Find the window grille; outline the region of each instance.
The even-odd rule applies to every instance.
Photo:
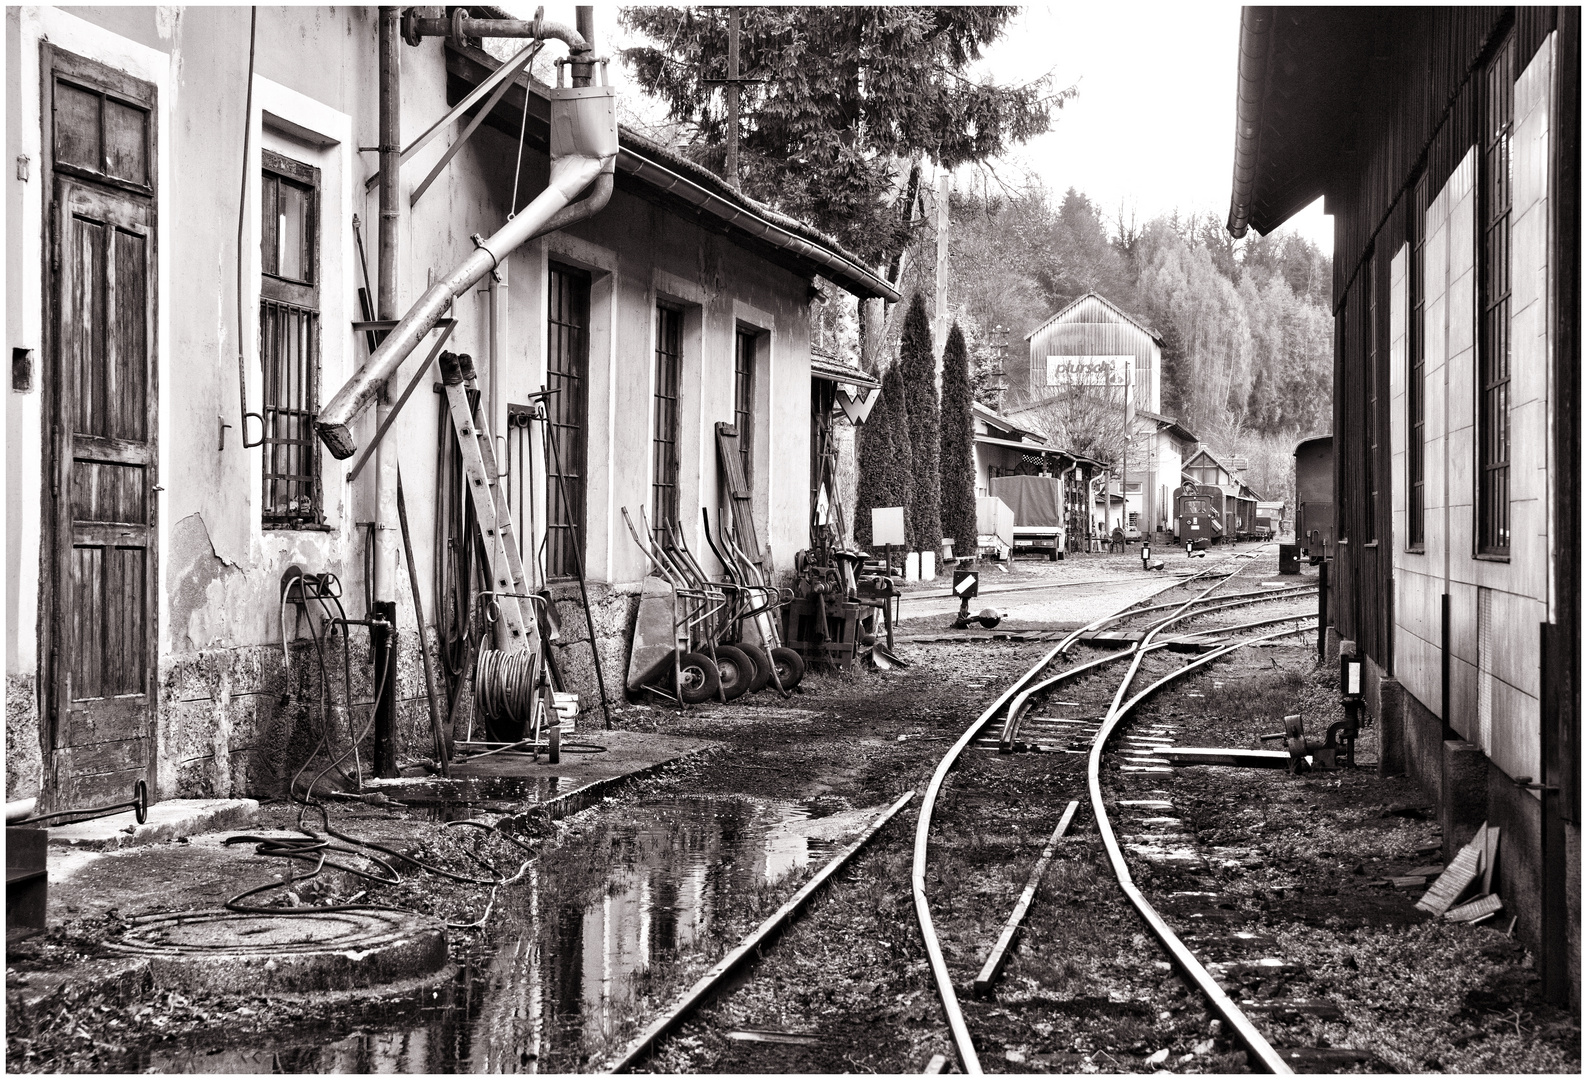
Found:
[[[1517,40],[1512,30],[1490,58],[1484,78],[1480,204],[1481,224],[1479,258],[1480,316],[1478,370],[1479,395],[1477,444],[1478,548],[1480,554],[1507,556],[1510,538],[1510,255],[1510,224],[1512,173],[1511,149]]]
[[[585,498],[586,406],[590,312],[590,277],[586,272],[552,264],[549,275],[548,391],[555,391],[547,399],[551,451],[547,463],[547,529],[545,545],[545,567],[548,578],[569,578],[577,572],[575,544],[584,526]]]
[[[665,527],[678,520],[679,510],[678,483],[678,439],[681,425],[679,396],[682,361],[682,311],[666,305],[657,305],[657,320],[651,513],[653,526],[659,538]]]
[[[1425,306],[1425,219],[1428,203],[1428,178],[1425,170],[1414,188],[1408,232],[1410,247],[1409,283],[1407,405],[1407,544],[1409,550],[1422,551],[1425,543],[1425,333],[1423,325]]]
[[[320,374],[319,249],[318,205],[319,170],[263,149],[261,201],[261,281],[259,345],[263,374],[262,523],[269,527],[317,527],[323,522],[319,446],[315,433]]]
[[[752,491],[754,484],[752,472],[754,382],[756,339],[755,332],[739,329],[736,334],[735,367],[734,421],[739,439],[738,443],[746,483]]]

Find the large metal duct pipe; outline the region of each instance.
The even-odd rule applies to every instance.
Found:
[[[611,195],[618,144],[614,94],[610,85],[557,88],[550,90],[550,186],[489,239],[475,237],[476,251],[433,284],[387,336],[377,350],[322,409],[316,425],[321,439],[334,458],[345,459],[358,449],[350,427],[375,398],[385,380],[392,376],[456,298],[480,281],[517,248],[533,238],[592,216],[605,206]]]

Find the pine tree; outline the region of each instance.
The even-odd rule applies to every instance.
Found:
[[[940,432],[940,499],[943,537],[953,539],[955,556],[974,556],[977,549],[977,525],[973,447],[974,420],[968,355],[960,326],[955,321],[948,335],[944,350]]]
[[[935,382],[935,361],[929,321],[922,295],[917,291],[912,298],[901,335],[899,364],[905,384],[913,458],[909,466],[915,482],[911,502],[911,545],[916,550],[939,550],[942,536],[939,469],[939,406]]]

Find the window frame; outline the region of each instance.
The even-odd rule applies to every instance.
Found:
[[[1426,449],[1425,340],[1426,222],[1429,194],[1429,176],[1424,168],[1412,188],[1407,240],[1409,246],[1407,319],[1406,434],[1406,553],[1426,553],[1426,492],[1425,479]]]
[[[551,438],[561,447],[560,432],[573,432],[566,458],[559,451],[547,455],[545,536],[542,541],[544,571],[548,581],[570,580],[577,575],[582,562],[588,500],[588,395],[594,278],[590,271],[568,263],[548,259],[546,275],[546,316],[547,324],[546,389],[558,391],[547,398],[546,409]],[[558,278],[573,286],[566,308],[570,321],[558,321]],[[562,481],[571,478],[575,483],[574,498],[565,500]],[[560,348],[558,327],[566,327],[567,351]],[[552,361],[566,358],[572,361],[567,369],[554,368]],[[565,537],[555,535],[565,530]]]
[[[655,305],[655,337],[653,356],[650,511],[652,528],[658,540],[662,540],[668,526],[679,521],[680,505],[682,410],[681,396],[684,355],[684,324],[686,312],[682,305],[659,299]]]
[[[753,492],[755,485],[753,468],[754,458],[756,369],[762,331],[743,324],[735,326],[734,345],[734,385],[733,416],[746,486]]]
[[[1381,474],[1379,423],[1380,417],[1380,400],[1378,381],[1381,357],[1379,346],[1379,296],[1380,275],[1376,262],[1377,252],[1374,244],[1368,250],[1362,262],[1364,309],[1362,327],[1365,339],[1362,357],[1365,369],[1362,384],[1361,410],[1364,433],[1362,461],[1363,487],[1366,496],[1363,506],[1363,546],[1375,546],[1379,541],[1378,519],[1379,481]]]
[[[320,443],[315,433],[323,360],[323,327],[320,284],[323,232],[321,225],[321,169],[264,147],[260,148],[259,195],[260,284],[258,302],[258,356],[262,376],[260,412],[264,426],[261,456],[260,525],[265,530],[326,530]],[[284,277],[266,268],[264,248],[269,238],[277,238],[275,215],[268,213],[266,193],[283,179],[308,192],[305,231],[309,277],[305,280]],[[278,354],[267,343],[281,341],[280,332],[296,320],[301,334],[298,378],[294,389],[290,366],[277,368]],[[281,427],[270,422],[284,412],[303,416],[298,438],[275,434]],[[311,510],[306,515],[290,508],[293,484],[306,486]],[[276,510],[277,483],[287,484],[288,510]]]
[[[1510,309],[1514,278],[1510,262],[1512,239],[1515,74],[1519,65],[1517,33],[1513,25],[1505,30],[1482,67],[1479,112],[1481,138],[1478,146],[1477,251],[1478,274],[1476,364],[1474,387],[1475,434],[1474,457],[1475,558],[1507,562],[1511,538],[1511,463],[1510,384],[1512,374]],[[1496,157],[1503,159],[1496,169]]]

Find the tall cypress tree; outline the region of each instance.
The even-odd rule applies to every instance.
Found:
[[[977,527],[973,446],[974,419],[968,357],[963,335],[956,321],[949,332],[944,349],[940,431],[940,478],[942,531],[945,538],[953,538],[955,556],[972,558],[977,550]]]
[[[935,362],[929,321],[922,295],[917,291],[913,296],[903,326],[900,344],[900,360],[909,416],[909,430],[913,454],[909,470],[914,480],[911,502],[911,544],[917,550],[937,550],[942,538],[939,478],[939,407],[935,383]]]
[[[871,511],[874,507],[896,505],[888,501],[885,486],[889,477],[893,457],[892,432],[895,426],[888,392],[884,384],[883,388],[875,391],[879,396],[858,433],[858,454],[857,459],[858,479],[853,524],[853,537],[857,545],[868,548],[872,546],[872,528]]]
[[[906,544],[913,544],[915,536],[914,509],[916,478],[907,388],[903,363],[895,361],[883,378],[882,392],[890,402],[889,419],[892,452],[885,470],[882,494],[885,499],[872,505],[903,508]]]

